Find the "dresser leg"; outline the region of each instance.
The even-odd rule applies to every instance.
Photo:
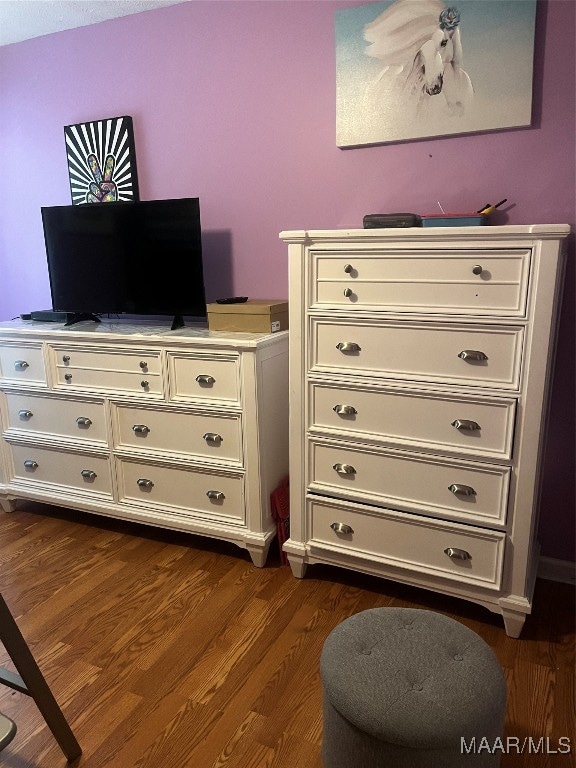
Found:
[[[288,555],[288,559],[292,572],[293,576],[297,578],[304,578],[307,567],[307,563],[303,560],[305,559],[292,555]]]
[[[4,498],[0,497],[0,508],[6,513],[10,513],[15,511],[21,503],[21,501],[16,499]]]
[[[519,638],[525,622],[526,616],[527,614],[507,609],[502,609],[502,616],[503,616],[506,633],[510,638]]]
[[[256,567],[260,568],[264,567],[267,558],[269,546],[269,542],[267,545],[263,546],[251,545],[247,545],[246,547],[249,553],[253,563]]]

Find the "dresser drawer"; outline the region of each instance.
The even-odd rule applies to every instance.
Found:
[[[474,315],[522,316],[526,308],[530,253],[527,248],[507,251],[474,250],[412,251],[384,251],[368,255],[352,252],[346,255],[319,253],[314,254],[311,307],[345,307],[352,310],[384,308],[399,312],[452,313]]]
[[[32,434],[66,438],[81,441],[83,445],[88,442],[107,444],[106,414],[103,400],[80,400],[28,394],[6,393],[7,415],[6,429],[11,432],[16,431]]]
[[[52,491],[60,494],[69,492],[108,500],[112,500],[112,484],[109,460],[105,457],[41,447],[10,444],[9,449],[13,465],[13,480],[18,483],[23,483],[35,486],[46,494]]]
[[[310,388],[309,426],[311,433],[349,437],[359,441],[377,441],[402,446],[481,457],[507,460],[511,458],[516,401],[511,399],[477,399],[405,390],[379,390],[375,388],[352,387],[313,383]]]
[[[119,500],[121,504],[146,506],[180,515],[205,517],[208,521],[221,520],[228,523],[243,524],[245,519],[244,504],[244,479],[241,473],[221,473],[133,461],[125,458],[119,458],[118,466]]]
[[[366,447],[312,442],[310,448],[310,481],[308,487],[310,491],[441,517],[449,517],[462,521],[493,525],[505,525],[510,472],[509,468],[433,457],[421,454],[380,451]]]
[[[231,404],[236,405],[240,403],[240,354],[186,354],[168,353],[168,359],[170,382],[169,387],[171,399],[183,401],[212,402],[218,404]]]
[[[368,562],[380,562],[408,572],[415,572],[472,584],[492,589],[500,589],[506,534],[472,527],[431,520],[421,517],[367,508],[359,509],[350,504],[332,502],[328,500],[308,500],[311,547],[313,551],[317,546],[331,552],[353,555]]]
[[[205,461],[242,465],[241,416],[237,414],[208,413],[162,408],[150,409],[114,404],[115,448],[162,454],[188,460],[195,456]]]
[[[0,378],[6,384],[12,385],[17,384],[25,384],[31,386],[46,386],[47,382],[42,348],[41,344],[29,343],[22,343],[14,344],[4,341],[0,346]]]
[[[350,373],[362,376],[437,382],[445,384],[463,384],[474,387],[496,387],[515,390],[519,387],[523,332],[521,327],[442,325],[407,323],[388,323],[372,324],[311,318],[310,371],[328,373]]]

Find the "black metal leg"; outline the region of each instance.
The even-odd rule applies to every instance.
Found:
[[[77,758],[83,752],[42,674],[30,650],[2,596],[0,594],[0,638],[19,674],[16,674],[0,667],[0,683],[29,695],[35,702],[60,747],[66,756],[69,762]]]

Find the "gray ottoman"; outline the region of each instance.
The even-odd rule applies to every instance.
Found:
[[[344,621],[333,630],[325,641],[321,657],[321,675],[323,687],[324,729],[322,752],[325,768],[464,768],[468,766],[494,767],[500,764],[500,751],[491,749],[496,739],[503,736],[506,699],[506,686],[501,667],[493,652],[477,634],[450,618],[425,610],[397,608],[382,608],[363,611]]]

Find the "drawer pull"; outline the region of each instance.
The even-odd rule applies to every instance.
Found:
[[[350,264],[346,264],[344,267],[344,271],[345,273],[350,274],[354,269],[352,265]]]
[[[92,422],[90,418],[86,417],[78,417],[76,420],[77,425],[80,427],[84,427],[89,428],[92,424]]]
[[[81,475],[84,479],[89,480],[95,480],[97,476],[97,475],[94,471],[87,469],[85,469],[81,471]]]
[[[339,342],[335,347],[342,352],[357,352],[361,351],[361,347],[357,343],[353,342]]]
[[[478,275],[482,274],[483,270],[483,267],[480,265],[475,265],[472,270],[473,274]]]
[[[146,489],[150,489],[155,486],[154,485],[154,484],[151,480],[142,478],[137,480],[137,485],[141,488]]]
[[[135,433],[138,434],[143,435],[147,435],[150,431],[149,427],[145,425],[141,424],[135,424],[132,428]]]
[[[27,361],[23,360],[16,360],[14,364],[15,370],[24,370],[28,368],[29,367],[29,363]]]
[[[346,524],[338,522],[333,522],[330,526],[331,529],[338,534],[345,534],[345,535],[354,533],[352,527]]]
[[[472,559],[471,555],[467,551],[458,548],[448,547],[443,551],[452,559],[466,561]]]
[[[454,427],[459,430],[476,431],[481,429],[480,425],[477,422],[469,420],[457,419],[450,423]]]
[[[26,410],[22,409],[24,410],[19,410],[18,414],[19,418],[24,419],[28,419],[32,418],[33,414],[30,410]]]
[[[476,496],[476,490],[470,486],[462,484],[451,484],[448,488],[454,495],[467,496]]]
[[[70,362],[70,356],[68,355],[63,355],[62,359],[65,364],[66,364]]]
[[[140,361],[139,366],[142,370],[147,369],[148,365],[146,361]]]
[[[69,382],[70,381],[72,380],[72,374],[68,373],[64,376],[65,380]]]
[[[212,490],[208,490],[206,494],[209,499],[219,501],[224,499],[225,497],[224,493],[220,491]]]
[[[353,293],[352,289],[348,288],[346,288],[345,290],[344,288],[343,295],[347,298],[348,298],[353,295]]]
[[[215,445],[220,443],[223,439],[221,435],[214,433],[208,432],[203,435],[203,438],[207,443]]]
[[[212,385],[215,383],[215,379],[211,375],[201,374],[196,377],[196,381],[200,384],[208,385]]]
[[[348,464],[337,463],[333,465],[333,469],[340,475],[351,475],[356,474],[356,470],[353,466]]]
[[[338,404],[333,407],[333,410],[336,414],[344,416],[347,415],[353,415],[357,414],[357,410],[353,406],[349,405],[344,405]]]
[[[462,350],[458,355],[459,358],[466,361],[483,361],[488,360],[488,356],[484,352],[480,351],[472,350]]]
[[[143,380],[142,382],[141,380],[141,387],[145,389],[149,387],[149,383],[147,380]]]
[[[33,460],[25,460],[24,463],[24,467],[27,469],[35,470],[38,466],[37,462]]]

